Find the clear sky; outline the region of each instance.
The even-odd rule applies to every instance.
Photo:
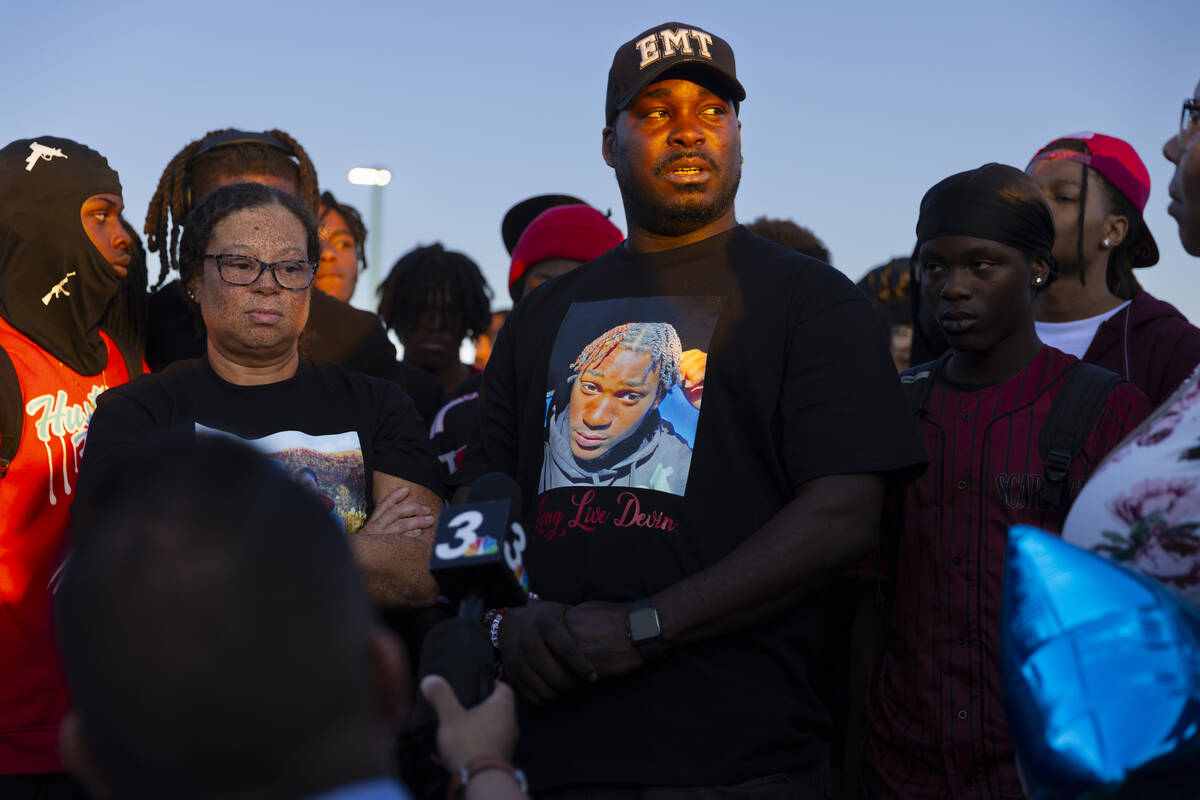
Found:
[[[354,165],[385,165],[395,176],[383,192],[382,269],[415,244],[439,241],[476,259],[505,307],[508,259],[499,234],[500,217],[515,201],[544,192],[573,193],[625,222],[615,181],[599,155],[606,76],[615,48],[644,29],[672,19],[705,28],[731,42],[748,96],[741,110],[745,164],[736,210],[744,222],[762,214],[789,218],[816,231],[830,249],[834,265],[857,280],[868,268],[911,249],[917,206],[924,190],[945,176],[992,160],[1023,166],[1041,145],[1066,133],[1092,129],[1131,141],[1149,167],[1153,186],[1146,217],[1163,253],[1159,266],[1138,273],[1146,288],[1200,321],[1200,261],[1184,254],[1166,208],[1171,165],[1160,155],[1163,141],[1177,129],[1181,102],[1200,78],[1200,3],[1195,0],[1041,0],[917,2],[641,2],[388,3],[230,0],[95,3],[4,0],[5,47],[0,50],[0,137],[4,141],[45,134],[75,138],[104,154],[121,175],[128,217],[139,227],[161,171],[176,151],[213,128],[282,129],[299,139],[316,164],[322,185],[369,216],[368,189],[348,185],[345,174]]]

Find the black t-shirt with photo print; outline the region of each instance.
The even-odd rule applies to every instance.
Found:
[[[277,462],[286,472],[325,500],[332,501],[331,511],[348,533],[357,531],[374,507],[372,472],[377,471],[419,484],[440,495],[446,491],[423,422],[409,397],[394,383],[329,364],[301,359],[296,375],[286,380],[257,386],[234,385],[218,377],[205,357],[174,362],[162,371],[103,393],[91,420],[80,473],[78,496],[85,496],[87,484],[104,471],[106,464],[135,444],[170,432],[227,435],[239,438]]]
[[[522,489],[528,538],[525,562],[534,592],[572,605],[587,600],[630,601],[644,598],[718,561],[753,534],[794,497],[794,490],[811,479],[834,474],[895,472],[924,462],[889,353],[867,300],[841,272],[768,241],[740,227],[684,248],[634,256],[621,247],[545,285],[518,304],[500,334],[486,371],[481,396],[481,425],[489,467],[515,476]],[[540,707],[521,703],[519,758],[537,789],[575,784],[724,785],[801,767],[820,757],[828,716],[813,696],[808,673],[815,643],[816,597],[780,622],[672,650],[664,660],[615,679],[602,680]]]

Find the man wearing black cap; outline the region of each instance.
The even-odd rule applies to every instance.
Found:
[[[919,286],[952,349],[940,359],[906,370],[901,379],[914,388],[919,428],[931,467],[900,494],[881,539],[880,584],[865,586],[856,631],[876,633],[883,648],[866,693],[867,726],[865,749],[865,781],[872,797],[939,800],[946,797],[1023,798],[1003,709],[999,663],[1001,594],[1007,532],[1012,525],[1027,524],[1054,532],[1061,530],[1067,504],[1108,451],[1136,426],[1150,409],[1145,395],[1128,381],[1093,392],[1103,404],[1081,433],[1082,447],[1067,459],[1059,503],[1041,490],[1053,473],[1039,446],[1056,400],[1080,365],[1076,358],[1040,342],[1034,327],[1035,300],[1059,273],[1052,254],[1056,233],[1050,209],[1033,179],[1013,167],[993,163],[948,177],[929,190],[922,201],[916,230]],[[1050,428],[1057,434],[1069,430],[1061,423]],[[1080,402],[1072,412],[1087,418]],[[861,647],[860,653],[880,652],[879,648]]]
[[[887,475],[921,463],[887,348],[866,299],[831,267],[750,233],[735,221],[734,200],[741,173],[739,103],[745,98],[729,43],[696,26],[672,22],[648,30],[620,47],[610,70],[601,150],[621,189],[630,236],[623,245],[547,284],[514,309],[495,346],[482,388],[482,430],[492,467],[515,475],[523,490],[528,538],[525,559],[533,588],[545,598],[501,615],[492,627],[507,677],[521,693],[521,756],[534,789],[548,797],[631,797],[647,786],[659,797],[825,797],[828,789],[825,712],[813,698],[808,663],[816,636],[815,594],[822,579],[872,548]],[[550,420],[569,397],[582,393],[604,414],[582,415],[560,431],[577,459],[611,442],[636,457],[649,437],[668,428],[691,449],[687,463],[646,465],[652,477],[636,487],[581,483],[538,490]],[[568,367],[589,342],[617,358],[629,342],[605,332],[655,330],[669,323],[698,368],[659,387],[652,368],[579,374]],[[661,397],[633,432],[617,432],[612,421],[645,404],[650,391]]]

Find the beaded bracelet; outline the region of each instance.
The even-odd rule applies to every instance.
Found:
[[[502,618],[508,612],[508,608],[487,610],[483,618],[483,625],[488,631],[493,648],[499,650],[499,631]],[[527,594],[530,601],[537,601],[541,600],[539,595],[531,591]]]
[[[499,650],[499,637],[500,625],[504,616],[508,611],[507,607],[502,609],[498,609],[489,627],[490,640],[494,649]]]

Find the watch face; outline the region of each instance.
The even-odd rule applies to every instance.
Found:
[[[636,643],[656,639],[662,634],[656,609],[650,607],[631,611],[628,615],[629,631],[631,640]]]

